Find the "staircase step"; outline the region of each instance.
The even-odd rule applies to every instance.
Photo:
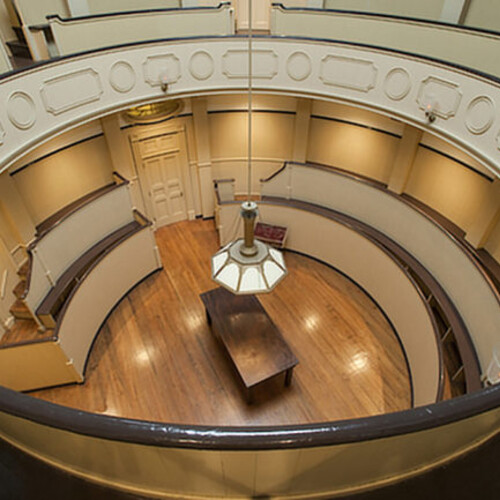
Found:
[[[6,41],[7,46],[8,46],[11,53],[13,57],[31,58],[31,54],[29,50],[28,45],[24,42],[17,40]]]
[[[29,271],[30,261],[28,260],[18,269],[17,273],[19,277],[23,280],[26,280]]]
[[[26,281],[20,280],[14,289],[13,292],[15,296],[19,299],[23,298],[24,295],[26,291]]]
[[[16,34],[17,40],[21,42],[26,43],[26,42],[23,30],[22,29],[20,26],[12,26],[12,28],[15,34]]]
[[[0,348],[3,348],[26,343],[34,340],[51,339],[54,335],[54,330],[49,330],[41,331],[36,323],[32,318],[31,320],[25,319],[16,319],[12,327],[4,334],[0,340]]]
[[[30,311],[26,305],[19,299],[17,299],[10,309],[10,313],[16,318],[21,319],[33,319],[33,317]]]

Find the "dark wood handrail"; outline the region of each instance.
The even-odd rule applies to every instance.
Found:
[[[483,259],[478,251],[472,247],[469,242],[465,240],[463,231],[445,217],[423,203],[405,194],[400,195],[388,189],[386,184],[355,173],[350,172],[335,166],[324,165],[315,163],[303,163],[291,161],[286,161],[283,166],[266,179],[260,181],[264,183],[267,182],[283,171],[287,165],[296,165],[329,172],[360,182],[380,190],[404,203],[417,211],[443,232],[459,247],[464,251],[464,253],[474,265],[489,285],[498,301],[500,305],[500,290],[492,277],[498,275],[498,271],[495,266],[489,266],[489,259]],[[489,271],[485,269],[492,267]]]
[[[431,26],[435,26],[452,30],[476,33],[479,34],[492,35],[496,37],[500,37],[500,32],[494,30],[466,25],[446,22],[443,21],[392,14],[344,9],[332,9],[309,7],[292,7],[286,6],[279,2],[272,2],[272,7],[279,8],[284,11],[297,12],[313,12],[330,13],[342,15],[348,15],[378,19],[383,19],[404,22],[410,22],[414,24],[419,24]]]
[[[54,333],[56,338],[58,338],[61,325],[65,314],[74,296],[77,294],[80,287],[87,277],[102,260],[122,243],[140,231],[152,225],[152,222],[148,220],[145,216],[138,211],[134,209],[135,220],[122,228],[109,235],[103,240],[89,250],[89,252],[98,246],[105,246],[105,248],[99,248],[97,254],[89,266],[86,266],[84,274],[80,276],[78,282],[72,289],[60,311],[56,327]]]
[[[464,368],[467,392],[476,391],[481,388],[480,375],[480,366],[472,340],[463,320],[459,314],[455,306],[439,283],[425,267],[401,247],[381,233],[372,233],[373,229],[367,226],[369,232],[386,247],[392,251],[407,264],[426,285],[439,305],[451,327],[456,340]],[[418,211],[438,227],[460,247],[489,284],[495,296],[499,299],[499,291],[489,272],[485,271],[484,261],[459,232],[457,227],[442,216],[437,221],[433,209],[425,210],[423,204],[405,195],[398,195],[388,190],[385,185],[376,181],[368,180],[363,177],[337,168],[323,165],[292,162],[286,162],[279,170],[270,176],[268,180],[273,178],[279,173],[283,172],[286,166],[295,164],[325,171],[332,171],[338,174],[374,187],[397,198]],[[363,227],[359,227],[360,231],[367,232]],[[294,199],[292,203],[298,203]],[[269,199],[269,196],[262,199]]]
[[[379,248],[393,260],[417,291],[432,323],[439,359],[439,384],[436,401],[442,400],[444,389],[444,372],[443,353],[440,338],[440,332],[434,315],[428,303],[424,292],[408,270],[400,263],[402,262],[412,269],[416,275],[422,278],[432,291],[439,289],[441,293],[439,295],[440,299],[448,310],[454,307],[450,300],[440,286],[428,271],[402,247],[379,231],[360,221],[342,213],[328,208],[299,200],[265,196],[261,201],[266,204],[290,207],[316,214],[334,221],[352,229],[363,236]],[[470,378],[476,379],[476,384],[472,380],[470,384],[475,390],[480,389],[480,376],[477,359],[467,371]],[[470,339],[465,326],[455,310],[455,314],[458,318],[456,323],[461,325],[463,335]],[[394,329],[396,336],[398,332]]]
[[[76,212],[94,201],[98,198],[111,192],[119,188],[124,185],[128,185],[129,181],[120,174],[114,171],[112,175],[117,177],[119,182],[110,183],[76,200],[54,214],[45,221],[52,221],[50,225],[38,232],[35,238],[27,248],[28,259],[29,261],[28,270],[26,278],[26,286],[21,298],[24,299],[28,294],[31,282],[31,270],[33,257],[32,253],[41,240],[54,229],[59,226],[62,222],[70,217]]]
[[[70,217],[76,212],[94,201],[100,197],[124,185],[128,185],[129,181],[120,174],[114,171],[112,175],[117,178],[118,182],[114,181],[99,188],[81,197],[62,208],[37,226],[37,234],[35,240],[29,245],[29,249],[33,248],[49,233],[66,219]]]
[[[223,183],[234,183],[236,179],[232,178],[226,178],[224,179],[214,179],[213,181],[217,204],[219,205],[223,204],[228,203],[228,201],[221,201],[220,196],[220,194],[218,188],[218,184]],[[229,201],[230,204],[232,202],[230,201]]]
[[[86,271],[98,257],[115,243],[123,240],[123,238],[133,233],[136,228],[142,225],[136,220],[135,220],[114,231],[98,242],[85,252],[66,269],[41,302],[36,310],[37,317],[56,315],[54,309],[68,292],[72,285],[82,279]]]
[[[411,434],[462,421],[487,412],[498,410],[500,403],[500,383],[477,392],[449,400],[412,409],[375,416],[305,425],[261,426],[201,426],[139,420],[102,415],[74,409],[45,401],[0,386],[0,411],[38,424],[95,438],[145,445],[161,447],[208,450],[263,450],[308,448],[353,443]]]

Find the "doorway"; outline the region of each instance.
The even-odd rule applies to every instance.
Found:
[[[188,210],[186,196],[186,173],[188,169],[184,145],[184,135],[181,130],[142,137],[131,137],[137,171],[148,216],[153,219],[157,228],[166,225],[188,219]]]

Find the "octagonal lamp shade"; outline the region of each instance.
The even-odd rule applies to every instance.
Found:
[[[254,255],[248,256],[241,252],[245,244],[244,238],[232,242],[221,249],[212,257],[212,279],[235,294],[249,294],[270,292],[287,274],[285,263],[281,252],[258,240],[253,241],[257,251]]]

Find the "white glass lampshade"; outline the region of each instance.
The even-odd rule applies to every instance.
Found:
[[[286,276],[287,272],[282,253],[258,240],[253,241],[258,251],[253,255],[248,256],[241,253],[241,249],[244,244],[244,239],[238,239],[218,251],[212,258],[212,277],[214,281],[236,294],[247,294],[269,292]]]

